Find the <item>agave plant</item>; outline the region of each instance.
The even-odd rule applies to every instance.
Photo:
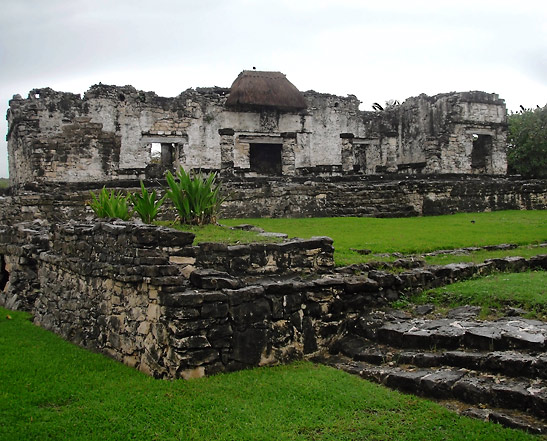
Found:
[[[118,218],[124,220],[128,220],[131,216],[127,202],[129,197],[121,192],[115,192],[112,188],[109,192],[104,186],[97,196],[91,191],[91,197],[92,199],[88,204],[99,218]]]
[[[216,222],[216,215],[219,207],[223,200],[220,196],[220,184],[216,183],[217,174],[212,172],[205,176],[200,172],[192,176],[181,167],[174,176],[169,170],[166,175],[166,179],[169,187],[166,191],[166,195],[172,202],[178,213],[179,221],[185,224],[193,224],[202,225]]]
[[[140,181],[141,190],[141,194],[134,193],[130,195],[131,202],[133,203],[134,209],[140,217],[143,222],[149,224],[157,217],[159,210],[167,195],[158,200],[156,191],[155,190],[150,193],[145,187],[143,181]]]

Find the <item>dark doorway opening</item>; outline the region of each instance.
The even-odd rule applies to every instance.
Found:
[[[0,255],[0,291],[3,291],[9,279],[9,274],[7,270],[6,269],[6,264],[5,259],[3,255]]]
[[[471,156],[471,168],[477,170],[485,170],[487,163],[487,157],[491,154],[492,142],[492,137],[488,135],[473,134],[473,146]]]
[[[261,174],[274,175],[282,175],[282,159],[281,155],[282,149],[282,144],[272,144],[254,143],[250,145],[250,151],[249,155],[251,171]]]

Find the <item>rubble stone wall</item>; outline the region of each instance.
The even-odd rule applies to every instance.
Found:
[[[176,97],[166,98],[128,86],[120,87],[99,84],[91,87],[83,96],[44,88],[31,90],[27,98],[16,95],[10,102],[7,118],[9,127],[7,137],[11,184],[16,185],[34,182],[86,182],[159,177],[164,171],[178,168],[222,170],[225,174],[248,177],[280,174],[284,176],[303,175],[379,174],[387,172],[406,174],[428,173],[506,174],[506,110],[504,102],[497,95],[480,92],[452,93],[430,97],[423,95],[375,112],[359,111],[359,99],[352,95],[342,97],[310,91],[304,93],[308,109],[293,112],[271,109],[235,111],[224,106],[229,88],[208,88],[188,89]],[[251,167],[251,145],[267,150],[269,144],[281,149],[280,163],[265,171]],[[161,157],[152,157],[153,144],[161,147]],[[480,148],[473,148],[478,135],[481,139]]]
[[[26,309],[33,314],[35,323],[81,346],[102,352],[126,364],[156,377],[189,378],[296,359],[324,350],[369,308],[385,305],[402,294],[448,283],[497,270],[521,271],[530,268],[547,269],[547,254],[525,259],[517,257],[494,259],[482,264],[457,264],[435,267],[410,269],[396,275],[363,265],[357,276],[353,270],[333,271],[332,240],[324,238],[261,246],[262,255],[285,252],[281,262],[290,262],[276,275],[268,258],[261,269],[250,261],[247,269],[231,265],[230,249],[208,245],[203,248],[192,246],[193,234],[127,222],[71,223],[46,228],[35,222],[1,227],[0,232],[1,281],[0,304],[10,308]],[[259,248],[251,245],[237,254],[255,253]],[[201,267],[200,262],[226,271]]]
[[[450,214],[460,212],[475,212],[513,209],[547,209],[547,180],[523,180],[516,178],[465,176],[408,176],[404,178],[389,176],[368,177],[353,175],[354,176],[313,178],[296,177],[231,179],[223,178],[222,192],[227,197],[221,208],[220,218],[344,216],[360,216],[393,217]],[[65,222],[69,220],[91,221],[95,217],[85,202],[90,199],[90,190],[97,191],[104,185],[124,191],[140,191],[139,183],[134,181],[118,181],[115,186],[110,182],[99,182],[91,184],[75,184],[39,185],[20,190],[9,196],[0,196],[0,222],[5,224],[40,219],[51,222]],[[158,186],[157,181],[146,181],[147,187]]]
[[[0,303],[10,308],[32,311],[35,323],[87,348],[100,351],[156,377],[190,377],[262,364],[275,363],[302,355],[305,338],[316,339],[310,320],[303,320],[302,292],[292,299],[290,286],[276,291],[274,282],[268,291],[264,286],[247,286],[240,280],[242,276],[271,274],[282,270],[284,275],[326,271],[333,268],[332,241],[327,238],[293,241],[282,244],[254,244],[235,249],[193,246],[193,235],[175,230],[125,222],[84,224],[72,223],[45,228],[38,222],[3,227],[0,232],[0,253],[2,264],[2,289]],[[230,266],[238,259],[247,263],[248,267]],[[224,268],[232,273],[211,270],[206,266]]]

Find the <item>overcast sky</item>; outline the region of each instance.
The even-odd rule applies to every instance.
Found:
[[[456,0],[223,0],[0,0],[0,112],[5,115],[9,100],[15,93],[26,97],[30,89],[49,86],[56,90],[82,93],[95,83],[129,85],[165,96],[175,96],[190,87],[229,86],[243,69],[274,70],[283,72],[297,88],[341,95],[354,94],[362,101],[362,109],[369,110],[372,103],[395,99],[399,100],[425,93],[429,95],[453,91],[479,90],[498,93],[512,111],[520,106],[533,107],[547,104],[547,2],[543,0]],[[8,175],[5,135],[8,125],[4,121],[0,127],[0,178]]]

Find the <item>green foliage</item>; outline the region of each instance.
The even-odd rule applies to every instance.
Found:
[[[0,308],[0,439],[4,441],[53,440],[166,440],[392,440],[405,441],[478,440],[514,441],[539,439],[522,431],[505,429],[499,425],[462,417],[432,402],[410,395],[397,392],[328,367],[304,363],[248,370],[193,380],[157,380],[100,354],[94,353],[62,340],[56,335],[33,325],[28,314]]]
[[[257,242],[270,243],[283,241],[279,238],[260,236],[256,232],[237,229],[233,229],[223,226],[215,224],[211,224],[200,226],[183,224],[167,221],[157,221],[155,224],[193,233],[195,236],[194,243],[215,242],[230,244],[255,243]]]
[[[130,195],[130,199],[133,204],[135,212],[138,214],[143,222],[149,224],[157,217],[159,209],[163,203],[166,197],[165,196],[158,200],[156,191],[155,190],[150,193],[145,187],[143,182],[140,180],[141,194],[134,193]]]
[[[97,196],[92,192],[91,193],[92,200],[88,203],[92,209],[99,218],[118,218],[124,220],[128,220],[131,216],[128,205],[129,195],[124,195],[120,192],[115,192],[112,188],[109,192],[104,186]]]
[[[8,188],[9,186],[9,179],[5,178],[0,178],[0,188]]]
[[[542,108],[529,109],[509,115],[508,120],[509,127],[508,140],[510,144],[508,152],[508,163],[509,171],[518,173],[529,178],[547,178],[547,105]]]
[[[211,173],[206,176],[200,172],[192,176],[181,167],[174,177],[170,171],[167,172],[166,178],[169,188],[165,190],[167,197],[171,200],[177,211],[180,223],[187,224],[203,225],[216,222],[216,217],[218,209],[222,201],[220,194],[220,184],[216,184],[216,173]]]

